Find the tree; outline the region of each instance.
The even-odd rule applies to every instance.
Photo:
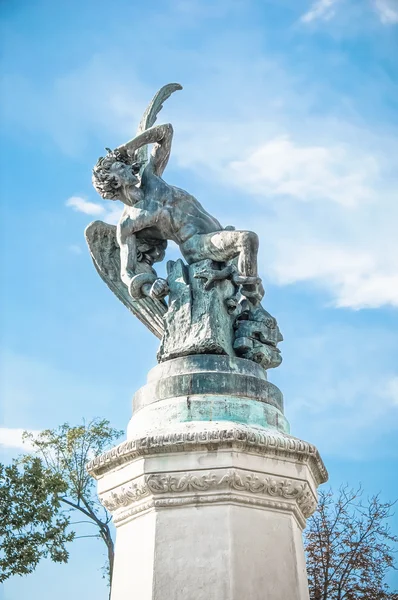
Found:
[[[56,562],[67,562],[68,556],[65,544],[73,540],[75,534],[67,530],[69,523],[69,518],[61,513],[60,496],[66,492],[65,481],[58,475],[44,469],[40,459],[34,457],[21,466],[15,462],[9,466],[0,465],[0,583],[14,575],[25,575],[32,572],[42,558],[49,557]]]
[[[70,518],[70,512],[83,516],[83,520],[75,521],[70,524],[86,523],[94,526],[94,534],[75,536],[75,539],[86,537],[95,537],[101,539],[106,546],[107,560],[105,569],[111,586],[114,557],[114,545],[109,524],[112,517],[98,501],[93,478],[86,471],[87,462],[93,457],[102,453],[121,436],[123,432],[112,428],[107,420],[95,420],[86,425],[81,425],[73,427],[66,423],[53,430],[45,430],[36,435],[25,432],[24,438],[29,441],[37,455],[41,460],[45,468],[44,474],[49,473],[63,482],[64,488],[57,496],[59,501],[68,512]]]
[[[392,515],[391,510],[394,503],[382,503],[377,495],[364,502],[362,489],[351,490],[346,486],[342,486],[336,497],[332,491],[320,491],[318,509],[309,520],[305,535],[305,545],[307,557],[307,568],[311,600],[398,600],[398,593],[390,591],[384,580],[387,570],[394,567],[394,554],[393,545],[398,542],[398,537],[392,534],[388,521]]]

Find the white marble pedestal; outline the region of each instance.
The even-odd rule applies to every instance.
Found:
[[[180,398],[161,399],[140,407],[138,413],[143,410],[152,411],[149,421],[143,414],[133,416],[127,441],[92,462],[88,469],[98,481],[98,490],[102,503],[112,514],[117,530],[111,600],[309,600],[302,536],[305,519],[316,509],[318,485],[327,480],[327,473],[315,447],[273,427],[225,420],[196,420],[180,421],[182,410],[166,411],[165,407],[182,402]],[[141,425],[152,423],[152,430],[142,431],[134,427],[135,416]],[[153,411],[156,402],[158,419]]]

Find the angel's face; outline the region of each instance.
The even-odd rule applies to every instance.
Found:
[[[165,250],[162,246],[157,245],[153,247],[146,253],[145,254],[145,259],[147,263],[151,265],[156,262],[160,262],[164,259],[165,255]]]
[[[121,162],[115,161],[112,165],[110,169],[111,174],[115,176],[118,181],[120,182],[121,186],[136,185],[139,183],[139,179],[133,172],[131,166]]]
[[[121,192],[121,200],[128,205],[132,205],[138,202],[142,196],[142,191],[138,186],[140,183],[140,179],[134,174],[131,166],[121,162],[115,161],[110,168],[110,172],[115,179]]]

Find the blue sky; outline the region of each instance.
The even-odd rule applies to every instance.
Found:
[[[385,500],[398,497],[396,475],[398,418],[398,239],[397,232],[398,210],[398,0],[236,0],[88,1],[10,0],[2,5],[2,102],[1,315],[1,442],[4,462],[20,452],[20,429],[38,430],[103,415],[117,427],[125,428],[131,413],[131,397],[155,362],[157,341],[112,295],[94,271],[83,238],[84,227],[96,217],[115,222],[120,207],[99,199],[91,185],[91,168],[106,146],[113,147],[133,136],[142,112],[155,91],[167,82],[179,81],[185,88],[166,103],[159,121],[172,121],[175,132],[173,153],[164,178],[190,191],[224,224],[253,229],[260,235],[260,268],[267,291],[265,306],[278,320],[285,339],[282,349],[285,362],[269,376],[283,391],[292,433],[317,444],[328,468],[333,487],[347,481],[355,487],[360,481],[368,495],[380,491]],[[3,589],[5,600],[65,598],[108,597],[100,572],[104,554],[98,541],[83,539],[73,544],[69,567],[43,563],[32,577],[10,580]]]

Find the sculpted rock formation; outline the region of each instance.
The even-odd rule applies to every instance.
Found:
[[[264,292],[257,268],[258,239],[255,233],[222,226],[192,195],[165,182],[162,176],[170,155],[173,132],[171,124],[153,125],[164,102],[175,90],[183,89],[179,84],[168,84],[157,93],[144,113],[136,137],[100,158],[93,170],[93,185],[104,199],[119,200],[126,206],[117,227],[98,221],[90,224],[86,231],[86,238],[96,268],[102,278],[117,296],[161,341],[158,357],[159,362],[193,354],[220,354],[247,359],[256,362],[266,369],[278,366],[282,360],[277,344],[283,339],[275,320],[260,304]],[[163,261],[168,240],[176,242],[185,261],[168,262],[168,279],[158,277],[153,267],[154,263]],[[150,143],[154,146],[148,159],[147,148]]]

